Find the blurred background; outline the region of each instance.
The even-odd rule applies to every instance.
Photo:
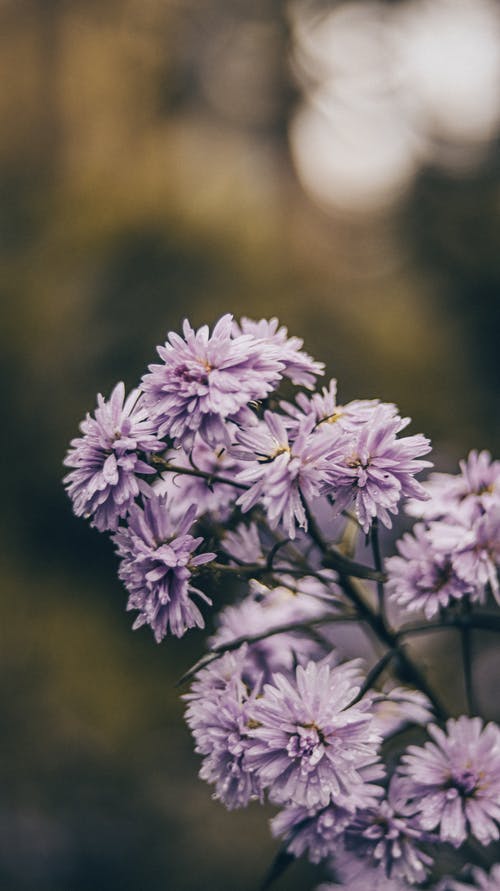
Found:
[[[471,447],[488,448],[499,457],[500,5],[492,0],[423,0],[284,3],[274,0],[0,0],[1,387],[3,468],[1,702],[0,888],[4,891],[200,891],[255,891],[275,851],[261,807],[228,815],[201,781],[174,683],[202,649],[201,633],[156,645],[147,630],[132,633],[109,542],[73,515],[61,485],[63,456],[81,418],[120,379],[134,387],[168,332],[188,316],[194,325],[214,321],[225,311],[261,318],[276,315],[339,380],[340,400],[377,397],[396,402],[433,441],[438,468],[450,470]],[[496,706],[493,641],[484,634],[477,657],[485,713],[492,718]],[[298,864],[275,887],[308,891],[318,873]],[[453,676],[452,664],[441,667],[441,681]]]

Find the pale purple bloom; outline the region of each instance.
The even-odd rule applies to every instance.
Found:
[[[376,408],[368,422],[360,427],[358,433],[339,437],[330,465],[331,494],[335,501],[335,507],[339,512],[354,505],[359,521],[367,533],[374,518],[378,517],[385,526],[391,527],[390,513],[397,513],[399,503],[402,497],[427,498],[425,491],[413,476],[432,464],[419,458],[431,450],[429,440],[421,434],[398,438],[398,434],[410,420],[394,417],[390,407],[382,404]]]
[[[169,629],[178,638],[188,629],[194,627],[204,627],[203,616],[190,595],[195,594],[207,602],[212,602],[205,594],[191,584],[192,571],[215,558],[215,553],[194,554],[204,538],[195,538],[188,533],[197,513],[194,506],[178,524],[171,517],[166,498],[154,495],[146,500],[144,510],[136,505],[131,508],[127,526],[119,529],[113,536],[120,559],[119,575],[130,595],[127,606],[127,610],[138,610],[139,614],[133,625],[134,629],[150,624],[157,642],[161,641]]]
[[[430,836],[420,828],[414,817],[406,815],[400,805],[398,783],[398,778],[392,778],[386,798],[369,809],[358,811],[345,831],[345,845],[347,850],[381,870],[389,878],[405,879],[411,884],[422,882],[426,877],[433,859],[418,847],[418,843],[430,840]]]
[[[429,496],[429,500],[423,503],[410,501],[407,506],[407,512],[414,516],[429,520],[453,516],[465,503],[475,516],[480,515],[494,504],[500,502],[500,461],[493,461],[489,452],[485,450],[479,452],[472,450],[467,457],[459,462],[460,474],[433,473],[423,485]]]
[[[499,891],[500,887],[500,863],[492,866],[491,871],[488,873],[481,869],[476,867],[471,870],[472,883],[465,883],[451,878],[447,878],[441,881],[436,891]]]
[[[264,564],[265,560],[258,528],[255,523],[250,523],[247,527],[244,523],[240,523],[235,530],[230,530],[225,532],[221,543],[221,547],[230,558],[237,564],[245,564],[260,563]]]
[[[498,578],[498,567],[500,563],[500,503],[492,506],[487,512],[477,516],[473,504],[465,505],[448,522],[444,520],[433,523],[429,534],[434,548],[447,549],[451,556],[453,570],[463,581],[479,590],[478,598],[485,586],[489,585],[496,600],[500,604],[500,588]]]
[[[253,740],[247,756],[248,765],[257,773],[262,788],[267,788],[270,800],[282,804],[292,803],[314,808],[334,803],[341,805],[353,794],[353,787],[364,782],[360,769],[378,761],[379,734],[374,730],[369,703],[366,699],[353,706],[352,702],[360,690],[361,682],[358,662],[352,662],[333,668],[325,662],[319,663],[309,662],[306,668],[297,666],[295,679],[290,680],[282,674],[275,674],[272,685],[266,684],[262,695],[255,703],[254,716],[261,726],[252,731]]]
[[[343,857],[336,857],[332,865],[338,880],[331,883],[325,883],[318,887],[315,891],[410,891],[414,885],[410,885],[406,880],[396,877],[388,878],[382,869],[371,866],[353,858],[351,854]]]
[[[151,365],[142,382],[146,400],[161,437],[168,436],[176,443],[189,448],[197,431],[208,443],[216,445],[229,440],[226,419],[250,422],[253,416],[247,406],[251,401],[265,398],[273,389],[282,376],[283,364],[279,359],[279,347],[255,338],[252,334],[233,335],[233,317],[228,313],[217,322],[211,335],[206,325],[195,331],[185,319],[183,326],[183,338],[171,331],[165,344],[157,349],[163,364]]]
[[[452,549],[437,547],[432,532],[422,524],[416,524],[411,535],[407,533],[396,543],[400,555],[391,557],[386,560],[386,569],[388,574],[387,591],[389,598],[409,612],[422,611],[429,620],[452,601],[460,600],[467,595],[475,595],[478,587],[477,579],[473,575],[467,580],[460,576],[455,569]],[[437,528],[438,524],[432,524]]]
[[[288,852],[297,858],[306,854],[311,862],[317,864],[334,853],[346,827],[353,820],[353,810],[346,807],[331,804],[319,810],[309,809],[303,806],[291,805],[279,812],[271,821],[271,828],[273,836],[283,838]]]
[[[198,517],[207,512],[214,519],[222,521],[226,520],[234,506],[240,490],[235,486],[198,476],[171,472],[163,472],[161,478],[154,485],[154,490],[159,494],[168,494],[170,507],[181,518],[192,505],[196,506]],[[197,435],[194,439],[192,449],[189,454],[182,448],[168,451],[165,457],[172,464],[179,467],[233,479],[242,466],[228,451],[224,445],[211,446]]]
[[[369,422],[377,408],[382,405],[388,417],[397,417],[397,409],[395,405],[387,403],[382,403],[378,400],[355,400],[345,404],[337,404],[337,383],[336,379],[331,379],[328,386],[310,395],[301,392],[296,395],[294,403],[282,402],[281,406],[290,418],[284,420],[288,427],[292,419],[296,425],[302,423],[305,417],[314,417],[316,425],[324,432],[328,432],[332,435],[355,432],[363,425]]]
[[[402,686],[390,686],[390,682],[383,687],[380,695],[375,695],[373,699],[373,709],[375,723],[384,739],[397,732],[409,724],[425,725],[435,718],[431,703],[427,696],[419,690]]]
[[[238,604],[225,607],[218,615],[218,627],[210,642],[212,646],[229,643],[242,637],[264,634],[280,626],[309,621],[327,615],[325,603],[303,592],[302,587],[317,590],[324,590],[318,579],[310,578],[305,580],[296,579],[292,582],[293,588],[289,588],[284,584],[271,589],[252,579],[251,586],[252,596],[247,597]],[[317,643],[305,630],[273,634],[249,645],[247,652],[247,671],[253,679],[262,675],[267,681],[274,672],[291,670],[296,661],[303,663],[321,654]]]
[[[215,786],[214,798],[223,802],[228,809],[246,806],[251,799],[263,798],[256,775],[248,771],[245,761],[245,756],[249,743],[248,730],[255,725],[252,716],[253,703],[259,690],[258,684],[251,692],[243,679],[245,674],[246,648],[242,647],[238,653],[227,653],[220,659],[198,672],[190,692],[183,697],[188,703],[186,719],[196,741],[196,751],[204,757],[199,777]]]
[[[297,337],[288,337],[288,332],[285,326],[279,327],[279,320],[274,317],[269,320],[263,319],[256,321],[243,317],[238,325],[233,322],[233,332],[253,335],[256,339],[277,347],[280,361],[283,365],[282,374],[297,385],[313,388],[315,384],[315,377],[324,373],[324,363],[315,361],[312,357],[302,350],[303,340]]]
[[[243,644],[237,650],[224,654],[196,672],[189,693],[183,695],[182,699],[188,703],[211,699],[224,695],[229,685],[234,682],[245,687],[243,676],[245,672],[248,646]],[[200,727],[203,723],[198,707],[188,706],[185,717],[192,730],[200,721]]]
[[[139,390],[133,390],[126,400],[124,383],[120,382],[115,386],[108,402],[98,393],[96,410],[93,418],[88,414],[80,426],[83,437],[73,439],[64,463],[73,469],[64,479],[76,516],[92,517],[91,524],[101,531],[116,529],[120,518],[125,516],[140,493],[148,489],[147,484],[138,475],[153,474],[155,470],[139,457],[139,452],[156,452],[164,449],[164,444],[157,439],[147,412],[139,399]]]
[[[266,410],[263,421],[256,427],[237,432],[237,440],[241,447],[233,450],[236,455],[249,463],[248,469],[241,471],[236,478],[251,487],[238,498],[238,503],[244,513],[258,503],[263,504],[270,527],[276,528],[280,523],[289,537],[294,539],[297,527],[307,530],[307,518],[304,502],[319,496],[325,488],[330,466],[329,461],[330,446],[324,437],[313,434],[314,423],[312,418],[304,422],[293,441],[289,437],[281,415]]]
[[[297,857],[307,853],[309,860],[313,863],[318,863],[335,852],[346,829],[352,822],[357,809],[377,808],[379,799],[383,796],[383,788],[371,781],[381,778],[383,770],[380,764],[375,764],[361,771],[365,782],[352,786],[352,795],[344,797],[340,806],[334,803],[319,809],[312,809],[297,805],[288,805],[271,820],[272,835],[283,837],[287,851]]]
[[[320,606],[328,607],[330,615],[336,606],[345,605],[345,599],[337,583],[337,575],[333,570],[325,569],[318,570],[316,575],[306,575],[298,577],[287,572],[288,564],[284,557],[279,559],[279,573],[274,566],[278,583],[271,588],[257,579],[249,579],[249,587],[253,597],[260,601],[265,600],[272,592],[272,602],[286,604],[292,609],[294,603],[304,618],[317,616]],[[282,552],[287,551],[283,547]]]
[[[448,720],[445,732],[435,725],[429,726],[428,731],[433,740],[422,747],[410,746],[403,757],[400,772],[405,782],[405,795],[409,806],[417,813],[421,828],[430,831],[438,831],[441,839],[457,847],[463,843],[469,834],[485,845],[500,837],[498,826],[500,819],[500,728],[491,722],[485,726],[480,718],[462,717]]]

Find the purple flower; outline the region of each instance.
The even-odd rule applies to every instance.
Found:
[[[239,564],[248,564],[255,563],[264,565],[265,560],[259,533],[259,529],[255,523],[251,523],[247,526],[241,522],[234,530],[225,532],[224,536],[221,543],[221,547],[234,563]]]
[[[464,883],[451,878],[447,878],[440,882],[436,891],[497,891],[500,887],[500,863],[492,866],[491,870],[489,874],[482,869],[476,867],[471,869],[473,883]]]
[[[489,452],[484,450],[480,452],[471,451],[468,458],[459,462],[460,474],[434,473],[423,485],[429,496],[429,500],[424,503],[411,501],[407,506],[407,512],[416,517],[431,520],[444,517],[448,519],[465,505],[477,516],[485,512],[495,503],[500,503],[500,461],[493,461]]]
[[[448,549],[438,549],[435,545],[432,533],[422,524],[417,524],[413,530],[413,534],[406,533],[397,544],[399,555],[387,559],[386,564],[388,575],[387,591],[390,599],[410,612],[423,611],[429,620],[453,600],[459,600],[468,595],[477,594],[477,581],[473,576],[467,581],[455,571],[452,551]]]
[[[346,827],[345,836],[346,850],[354,853],[361,859],[368,860],[372,866],[379,868],[389,878],[405,879],[411,884],[422,882],[425,879],[433,859],[419,848],[417,843],[431,839],[424,833],[412,816],[405,815],[399,807],[397,778],[393,778],[389,787],[387,798],[368,809],[358,811],[350,824]]]
[[[447,522],[443,520],[432,524],[429,534],[434,548],[446,549],[450,553],[454,572],[464,583],[474,587],[478,592],[479,600],[485,586],[489,585],[496,600],[500,604],[500,588],[498,578],[498,566],[500,562],[500,504],[495,504],[489,508],[487,512],[476,517],[475,505],[468,503]]]
[[[233,508],[239,491],[238,487],[197,476],[170,472],[163,472],[161,479],[154,484],[154,490],[159,494],[169,494],[170,509],[181,518],[192,505],[196,506],[198,516],[208,512],[214,519],[225,521]],[[223,445],[215,446],[209,445],[196,434],[190,455],[181,448],[169,451],[164,457],[174,465],[192,470],[197,469],[205,473],[223,476],[229,479],[235,478],[236,474],[242,467],[242,463],[236,461]]]
[[[315,864],[332,855],[338,848],[345,831],[352,822],[357,808],[376,808],[379,800],[383,793],[383,788],[370,781],[381,778],[383,771],[380,764],[376,764],[362,771],[365,783],[353,785],[352,795],[344,797],[342,806],[334,803],[319,809],[310,809],[303,806],[290,805],[278,813],[271,821],[272,835],[283,837],[287,851],[297,857],[307,853],[310,861]]]
[[[348,808],[332,804],[319,810],[309,809],[303,806],[292,805],[285,808],[272,819],[271,826],[273,836],[284,838],[286,850],[297,858],[307,854],[309,859],[312,863],[317,864],[334,853],[347,825],[352,821],[353,811]]]
[[[290,589],[284,584],[271,590],[253,579],[250,586],[253,594],[238,604],[227,606],[219,615],[219,625],[211,641],[211,646],[229,643],[242,637],[263,634],[283,625],[308,621],[327,615],[325,603],[306,592],[323,591],[322,582],[310,577],[304,580],[294,580]],[[319,654],[318,644],[304,630],[272,634],[248,645],[247,654],[247,671],[252,679],[262,676],[268,681],[274,672],[291,670],[297,661],[304,663]],[[306,590],[302,591],[303,583]]]
[[[403,879],[395,877],[388,879],[383,869],[370,866],[360,861],[353,859],[351,855],[342,858],[336,857],[333,866],[336,875],[339,875],[339,864],[341,879],[332,883],[325,883],[318,887],[315,891],[411,891],[412,886]]]
[[[297,524],[300,528],[307,529],[307,520],[304,500],[314,499],[325,489],[329,468],[330,445],[324,437],[313,433],[314,423],[313,419],[306,420],[300,428],[294,441],[290,441],[282,416],[266,410],[263,421],[259,426],[237,432],[237,440],[244,448],[232,449],[236,455],[249,463],[249,468],[238,473],[237,480],[251,486],[237,501],[244,513],[259,502],[263,505],[270,525],[273,529],[281,524],[289,538],[295,538]]]
[[[263,319],[256,321],[243,317],[238,325],[233,322],[233,331],[237,333],[250,334],[258,340],[277,347],[280,361],[283,365],[282,375],[291,380],[294,384],[311,388],[315,386],[315,377],[324,373],[324,363],[315,361],[307,353],[302,350],[303,340],[296,337],[288,337],[287,327],[283,326],[279,327],[279,321],[275,317],[269,320]]]
[[[189,694],[182,697],[189,703],[186,713],[186,719],[196,742],[196,751],[204,757],[199,777],[215,786],[214,798],[223,802],[228,809],[246,806],[250,800],[263,797],[256,778],[247,768],[245,757],[249,742],[249,729],[254,726],[252,711],[255,698],[259,691],[258,685],[251,692],[243,680],[246,658],[246,648],[242,647],[238,653],[227,653],[221,659],[198,672]]]
[[[88,414],[80,426],[83,437],[73,439],[63,464],[73,469],[64,479],[76,516],[92,517],[91,524],[101,531],[117,528],[119,519],[125,516],[141,491],[148,491],[147,484],[137,476],[156,472],[138,456],[138,452],[156,452],[164,449],[164,444],[157,439],[147,412],[139,403],[139,390],[132,391],[126,400],[124,384],[120,382],[115,387],[108,402],[99,393],[94,418]]]
[[[410,421],[393,416],[392,407],[381,404],[376,409],[368,422],[360,427],[358,434],[340,436],[330,463],[331,494],[335,500],[336,510],[340,512],[354,504],[357,515],[365,533],[369,530],[372,520],[377,516],[387,528],[392,526],[389,513],[397,513],[399,501],[402,497],[427,498],[425,490],[413,477],[431,463],[419,459],[431,450],[429,440],[420,434],[397,439],[397,435]]]
[[[208,325],[194,331],[186,319],[183,326],[184,339],[172,331],[165,345],[157,348],[163,364],[151,365],[142,382],[146,400],[161,437],[167,436],[187,448],[192,444],[196,431],[208,443],[216,445],[229,440],[225,419],[251,422],[253,415],[246,405],[253,400],[263,399],[270,393],[282,376],[283,363],[279,359],[279,347],[258,339],[251,334],[233,335],[233,317],[227,314],[218,321],[210,336]]]
[[[166,498],[154,495],[145,502],[144,510],[136,505],[131,508],[127,527],[120,528],[113,536],[120,559],[119,576],[130,594],[126,609],[140,611],[132,627],[136,629],[147,623],[151,626],[157,642],[161,641],[169,629],[175,636],[180,637],[191,627],[204,627],[203,617],[190,595],[195,594],[210,604],[210,599],[191,584],[192,570],[216,558],[215,553],[204,553],[194,556],[194,552],[204,540],[200,537],[194,539],[187,531],[195,519],[196,507],[188,511],[180,524],[176,524],[171,518]]]
[[[267,788],[270,800],[282,804],[294,803],[309,808],[324,807],[332,802],[341,805],[352,796],[354,787],[364,782],[361,769],[378,761],[377,749],[380,738],[374,729],[368,701],[364,700],[354,706],[350,705],[360,689],[359,665],[356,661],[332,668],[326,663],[309,662],[306,668],[298,666],[294,683],[282,674],[275,674],[272,684],[265,684],[263,695],[255,702],[254,717],[261,725],[252,731],[253,740],[246,759],[251,770],[255,771],[263,788]]]
[[[332,378],[327,386],[309,396],[301,392],[295,398],[295,403],[282,402],[281,406],[295,424],[302,423],[305,417],[314,417],[316,425],[324,432],[328,432],[332,435],[338,435],[339,431],[352,433],[358,431],[361,426],[369,422],[377,408],[382,404],[388,417],[398,417],[396,405],[386,403],[382,403],[378,400],[355,400],[343,405],[337,403],[337,381]],[[291,425],[290,420],[286,419],[287,426]]]
[[[380,696],[376,695],[373,700],[373,706],[375,722],[384,739],[394,734],[409,724],[427,725],[434,717],[431,702],[425,694],[418,690],[402,686],[393,687],[385,685]]]
[[[434,741],[426,743],[424,747],[410,746],[402,759],[401,776],[405,778],[405,794],[408,804],[418,815],[420,824],[424,830],[439,830],[441,840],[459,847],[471,833],[482,845],[499,838],[498,822],[500,818],[500,728],[491,722],[484,727],[481,719],[462,716],[458,720],[448,719],[445,732],[433,724],[427,729]]]

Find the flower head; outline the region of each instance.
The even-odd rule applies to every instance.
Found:
[[[265,559],[259,533],[259,529],[255,523],[251,523],[247,526],[241,522],[235,529],[226,531],[221,543],[221,547],[233,562],[237,564],[242,564],[261,563],[264,567]]]
[[[485,450],[479,452],[472,450],[468,457],[459,462],[460,472],[456,474],[442,473],[433,473],[423,485],[429,497],[426,502],[418,502],[410,501],[407,506],[407,512],[411,515],[428,520],[444,518],[448,520],[465,505],[475,517],[487,511],[495,502],[500,503],[500,461],[493,461],[489,452]]]
[[[375,721],[383,737],[387,738],[400,730],[409,724],[426,725],[434,718],[434,714],[431,702],[423,692],[409,687],[399,686],[393,686],[390,682],[382,688],[381,696],[374,696],[373,703]]]
[[[233,449],[236,455],[248,463],[248,468],[238,473],[237,480],[249,485],[249,489],[239,497],[238,501],[244,513],[257,503],[263,504],[270,526],[274,528],[281,524],[289,538],[295,538],[296,526],[307,530],[307,519],[304,499],[314,499],[325,489],[329,466],[330,443],[322,437],[314,434],[314,422],[312,418],[306,420],[292,439],[289,435],[281,416],[266,410],[263,421],[259,426],[237,432],[237,440],[243,448]]]
[[[98,393],[96,409],[93,418],[88,414],[80,426],[83,436],[72,440],[64,462],[66,466],[73,468],[64,479],[76,516],[92,517],[91,524],[101,531],[116,529],[120,518],[125,517],[139,493],[148,488],[139,475],[148,475],[156,472],[139,456],[138,452],[154,452],[163,450],[164,444],[157,439],[147,412],[139,400],[139,390],[133,390],[126,400],[124,383],[120,382],[115,386],[108,402]]]
[[[360,689],[359,665],[356,661],[332,668],[326,663],[309,662],[306,667],[298,666],[293,681],[279,673],[274,676],[273,683],[264,685],[263,695],[255,702],[254,716],[260,725],[252,733],[253,740],[247,758],[250,769],[256,772],[262,787],[267,788],[271,801],[283,804],[293,803],[310,808],[325,807],[332,802],[341,805],[352,796],[354,787],[364,782],[361,769],[378,761],[377,749],[380,738],[374,729],[368,701],[351,705]]]
[[[411,884],[422,882],[426,876],[433,859],[418,847],[418,842],[429,840],[413,816],[405,815],[398,806],[398,778],[393,778],[389,787],[387,798],[373,807],[358,811],[345,831],[345,839],[346,849],[372,865],[382,870],[386,877],[405,879]]]
[[[347,826],[353,820],[353,810],[346,807],[332,804],[318,810],[296,805],[290,805],[279,812],[271,821],[272,835],[284,838],[287,852],[298,858],[306,854],[311,862],[317,864],[334,853]]]
[[[191,627],[204,627],[203,617],[190,595],[194,593],[210,604],[209,598],[190,583],[193,569],[214,559],[216,555],[212,553],[193,554],[204,539],[191,536],[188,531],[195,518],[196,510],[194,506],[185,516],[184,520],[178,525],[171,519],[166,498],[154,495],[146,501],[144,509],[136,505],[131,508],[128,525],[119,530],[113,535],[120,561],[119,575],[130,595],[127,606],[127,610],[138,610],[139,614],[134,623],[134,630],[145,624],[150,624],[158,643],[162,640],[169,628],[175,636],[180,637]]]
[[[257,321],[242,317],[239,327],[235,322],[233,328],[236,334],[250,334],[260,341],[270,344],[278,348],[280,361],[283,365],[282,375],[291,380],[293,384],[310,388],[314,386],[316,376],[324,373],[324,363],[318,362],[302,350],[303,340],[297,337],[288,337],[288,332],[285,326],[280,327],[278,319],[274,317],[269,320],[262,319]]]
[[[252,334],[234,334],[232,316],[227,314],[217,322],[211,335],[206,325],[195,331],[185,319],[183,327],[183,338],[171,331],[165,344],[157,349],[163,364],[151,365],[142,382],[146,400],[161,437],[169,435],[177,444],[190,448],[196,432],[209,443],[216,446],[228,440],[226,420],[240,418],[243,411],[247,421],[254,416],[247,406],[250,401],[265,398],[273,389],[282,376],[283,363],[279,360],[279,348],[269,342],[258,339]]]
[[[192,505],[196,506],[198,517],[206,513],[215,519],[225,521],[235,504],[239,489],[231,484],[200,476],[166,471],[154,485],[154,490],[159,494],[168,494],[170,509],[181,518]],[[199,436],[195,435],[191,451],[189,455],[183,448],[169,451],[165,458],[174,465],[192,471],[199,470],[206,474],[233,479],[242,466],[228,451],[224,445],[213,446],[208,444]]]
[[[500,503],[495,503],[484,513],[477,515],[473,504],[469,503],[447,521],[444,520],[431,524],[429,534],[434,548],[447,550],[451,556],[451,563],[455,574],[467,585],[477,592],[477,599],[481,599],[487,584],[500,604],[500,587],[498,579],[498,567],[500,563]]]
[[[466,883],[450,878],[445,878],[439,885],[436,891],[497,891],[500,887],[500,863],[492,866],[491,870],[489,874],[482,869],[476,867],[471,870],[473,883]]]
[[[378,400],[354,400],[345,404],[338,404],[337,399],[337,383],[336,379],[331,379],[328,385],[310,395],[300,392],[296,395],[294,403],[282,402],[281,406],[288,416],[286,420],[287,425],[292,427],[303,422],[304,418],[313,416],[317,427],[324,433],[336,436],[340,433],[356,433],[361,426],[369,422],[377,408],[382,404],[388,416],[398,417],[398,413],[395,405],[387,403],[382,403]]]
[[[188,703],[186,718],[196,742],[196,751],[204,757],[199,777],[216,786],[214,797],[224,803],[228,809],[246,806],[250,800],[262,797],[256,776],[247,769],[245,757],[249,742],[249,728],[253,726],[252,707],[260,686],[250,690],[243,680],[246,658],[246,647],[242,647],[237,653],[227,653],[219,660],[198,672],[189,693],[183,697]]]
[[[332,883],[325,883],[318,887],[315,891],[410,891],[414,885],[410,885],[403,879],[395,877],[389,879],[381,868],[368,865],[358,860],[354,860],[350,854],[342,858],[336,857],[332,864],[338,880]]]
[[[420,523],[415,525],[412,534],[408,533],[396,544],[400,555],[389,558],[385,563],[388,574],[388,594],[391,599],[410,612],[422,610],[429,620],[442,609],[448,606],[450,602],[462,599],[465,595],[474,595],[477,591],[477,579],[473,577],[467,580],[460,576],[454,568],[453,551],[448,548],[438,548],[434,543],[432,532]]]
[[[437,726],[429,726],[428,731],[433,740],[422,747],[411,746],[403,757],[400,772],[405,781],[405,794],[408,804],[417,815],[423,830],[439,831],[440,839],[457,847],[471,834],[483,845],[500,837],[498,826],[500,819],[500,728],[491,722],[484,727],[481,719],[462,716],[457,720],[451,719],[446,724],[446,733]]]
[[[278,634],[272,633],[274,629],[296,623],[306,623],[327,614],[324,601],[311,595],[311,591],[322,593],[324,589],[321,582],[311,577],[305,580],[295,580],[292,589],[284,584],[271,589],[254,580],[250,581],[253,596],[249,596],[239,603],[225,607],[219,615],[218,627],[211,641],[212,645],[226,644],[241,637],[262,635],[261,639],[249,644],[247,652],[247,671],[253,679],[262,676],[268,681],[274,672],[291,670],[296,662],[304,663],[318,654],[318,644],[302,629],[286,631]],[[302,581],[306,590],[302,591]]]
[[[364,531],[368,532],[373,519],[377,516],[385,526],[391,527],[390,513],[397,513],[399,503],[402,497],[427,498],[426,492],[413,476],[432,464],[420,458],[431,450],[429,440],[421,434],[398,438],[397,434],[409,423],[409,419],[402,419],[394,415],[392,407],[382,404],[377,407],[368,421],[359,427],[359,433],[340,435],[331,458],[330,469],[331,494],[334,498],[337,511],[344,510],[353,504]]]
[[[345,831],[352,822],[357,809],[376,808],[383,793],[383,788],[371,781],[380,778],[384,771],[378,763],[362,771],[365,782],[352,787],[352,795],[344,797],[342,805],[332,803],[316,810],[297,805],[289,805],[279,812],[271,822],[272,835],[283,837],[287,851],[297,857],[307,854],[311,863],[317,863],[332,855],[343,841]]]

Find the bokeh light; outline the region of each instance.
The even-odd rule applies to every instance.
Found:
[[[342,3],[324,11],[307,4],[291,5],[294,40],[294,69],[304,97],[291,123],[290,136],[292,152],[301,182],[314,200],[327,209],[359,212],[374,211],[404,198],[422,164],[436,163],[451,167],[472,165],[482,159],[500,124],[500,12],[498,6],[488,0],[461,0],[457,3],[446,0],[408,0],[392,7],[378,2]]]

